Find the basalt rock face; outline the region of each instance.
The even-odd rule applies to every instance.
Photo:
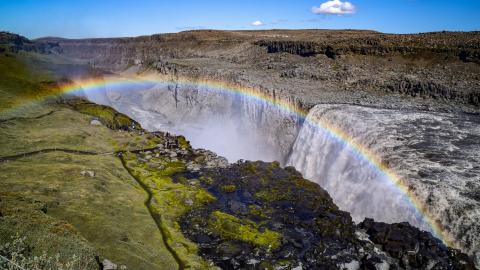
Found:
[[[299,267],[303,269],[386,269],[380,267],[422,269],[433,267],[437,269],[474,269],[471,260],[459,251],[448,248],[430,234],[407,224],[394,224],[376,223],[368,218],[357,227],[348,213],[339,210],[326,191],[315,184],[305,180],[293,167],[280,168],[278,163],[250,162],[240,162],[225,168],[204,170],[194,173],[188,172],[175,175],[173,180],[179,183],[197,183],[215,196],[216,200],[209,204],[190,211],[182,218],[181,225],[182,231],[200,247],[200,254],[224,269],[266,269],[291,268]]]
[[[79,39],[45,38],[36,40],[36,44],[59,44],[59,46],[51,49],[52,52],[63,55],[81,62],[87,63],[91,65],[109,70],[117,70],[136,65],[149,66],[160,61],[167,59],[172,59],[194,57],[200,56],[203,52],[214,51],[218,41],[222,47],[230,47],[244,39],[235,36],[227,32],[219,31],[206,31],[203,35],[198,35],[194,33],[186,32],[175,34],[161,34],[149,36],[143,36],[132,38],[113,38]]]
[[[35,43],[67,58],[111,71],[138,70],[152,69],[164,74],[220,79],[263,89],[268,92],[276,91],[277,97],[298,98],[304,104],[331,103],[380,104],[384,106],[438,106],[444,109],[466,109],[473,108],[478,111],[480,32],[444,32],[406,35],[394,35],[368,31],[340,30],[313,30],[219,31],[205,30],[127,38],[87,39],[75,40],[52,38],[38,39]],[[403,77],[411,81],[412,89],[399,87]],[[412,96],[414,101],[407,101],[397,94]],[[393,102],[385,102],[385,97],[391,98]],[[418,95],[417,91],[427,93]]]
[[[394,35],[375,32],[363,31],[345,31],[340,35],[336,32],[332,31],[321,36],[314,36],[309,41],[294,39],[288,36],[263,39],[256,42],[256,44],[267,48],[269,53],[284,52],[306,56],[312,56],[318,54],[325,54],[331,58],[335,55],[355,54],[384,56],[401,55],[407,56],[420,55],[432,55],[429,57],[445,57],[456,58],[466,62],[480,62],[480,49],[478,35],[477,36],[459,32],[445,32],[401,35]]]
[[[26,38],[22,36],[7,32],[0,32],[0,44],[3,45],[1,49],[2,50],[1,52],[7,51],[16,52],[20,50],[31,51],[35,50],[35,43]]]
[[[435,267],[435,269],[476,269],[466,256],[462,254],[457,250],[449,249],[442,245],[438,239],[432,238],[430,234],[419,230],[406,223],[385,224],[387,223],[376,222],[372,219],[365,219],[358,227],[365,230],[372,242],[380,246],[390,256],[398,260],[401,266],[407,268],[409,267],[422,269],[430,267]]]

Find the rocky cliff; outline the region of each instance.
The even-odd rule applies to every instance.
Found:
[[[355,31],[303,30],[299,31],[272,30],[268,31],[192,31],[173,34],[116,39],[66,40],[43,39],[39,42],[59,41],[58,53],[103,68],[113,71],[126,73],[152,71],[175,78],[213,79],[256,88],[272,98],[291,104],[299,110],[307,112],[320,103],[360,105],[380,109],[390,109],[401,114],[405,111],[430,112],[429,119],[439,113],[452,113],[453,120],[464,112],[478,113],[480,92],[478,54],[480,36],[478,32],[447,32],[401,35],[392,35],[369,31]],[[249,132],[237,134],[253,134],[259,138],[268,138],[269,141],[253,139],[251,145],[266,146],[249,151],[252,155],[242,155],[255,159],[278,160],[285,164],[297,139],[301,125],[284,116],[278,117],[278,113],[267,114],[265,119],[257,123],[254,116],[263,110],[256,104],[246,106],[241,113],[247,120],[230,117],[233,111],[222,109],[221,102],[207,95],[197,100],[198,106],[188,105],[188,100],[180,98],[173,109],[167,92],[150,90],[143,93],[142,112],[129,110],[124,111],[143,120],[144,126],[153,122],[144,117],[152,112],[162,113],[165,123],[171,123],[169,130],[190,135],[195,143],[201,133],[183,128],[180,123],[189,123],[188,127],[194,127],[206,115],[196,108],[209,108],[205,114],[226,116],[227,122],[218,119],[217,123],[240,122]],[[452,134],[437,142],[434,121],[414,137],[425,141],[421,144],[431,147],[456,140]],[[436,218],[453,227],[460,237],[465,231],[459,223],[455,225],[453,221],[476,216],[455,210],[455,213],[438,211]],[[432,198],[437,192],[423,186],[421,199],[431,205],[444,205],[443,200],[451,201],[455,196],[443,196]],[[444,172],[422,177],[426,179],[444,177],[451,183],[450,179],[462,178],[462,186],[471,179],[471,174],[465,178],[461,172],[447,177]],[[313,164],[318,157],[323,163],[326,157],[314,154],[296,165],[305,175],[308,170],[306,164]],[[468,236],[461,241],[476,245],[476,240],[472,240],[478,227],[470,226]],[[417,124],[394,122],[389,129],[399,132],[398,127],[413,126]],[[342,127],[349,132],[349,136],[359,137],[354,124]],[[475,143],[454,143],[455,147],[466,147],[463,151],[477,147]],[[316,168],[311,168],[315,173],[306,175],[316,181],[327,181],[321,179]],[[429,157],[433,154],[425,147],[421,149],[417,147],[414,151]],[[344,120],[362,124],[362,119],[354,120],[352,114]],[[385,121],[375,116],[379,131]],[[397,138],[409,144],[414,142],[414,138]],[[418,177],[411,175],[418,169],[412,169],[406,175],[414,180]],[[407,161],[417,164],[423,160],[410,157]],[[372,138],[377,144],[383,134],[378,133]],[[446,148],[435,154],[450,156]],[[458,208],[471,209],[469,201]],[[200,145],[221,151],[216,145]],[[424,180],[411,181],[412,188]],[[391,151],[391,147],[380,150],[379,154]],[[121,97],[122,101],[135,100],[130,97]],[[111,105],[122,110],[119,102]],[[317,148],[312,148],[313,153],[322,152]],[[227,104],[229,99],[222,96],[222,100]],[[376,217],[386,218],[385,212]],[[346,208],[355,214],[355,208]],[[415,223],[415,218],[410,218],[410,222]],[[479,175],[473,174],[474,181]],[[332,187],[329,192],[336,194]],[[472,253],[477,248],[469,248]],[[475,136],[475,130],[469,133]],[[282,133],[287,136],[275,136]],[[297,155],[306,155],[305,151]]]
[[[421,106],[430,106],[431,99],[436,99],[433,104],[457,103],[478,108],[478,88],[480,32],[446,32],[404,35],[394,35],[368,31],[299,30],[241,31],[218,31],[204,30],[131,38],[71,40],[51,38],[36,40],[37,44],[59,44],[51,51],[102,68],[119,71],[133,66],[158,69],[161,73],[175,70],[190,76],[220,77],[277,91],[278,95],[294,96],[308,103],[330,102],[339,99],[344,102],[377,103],[376,95],[384,96],[390,93],[425,98],[429,101],[415,100]],[[403,100],[396,98],[395,103],[401,104]]]
[[[307,180],[293,167],[282,168],[278,162],[258,162],[242,161],[230,164],[225,159],[205,150],[193,149],[184,136],[174,136],[164,132],[148,132],[129,117],[110,108],[70,96],[55,96],[58,85],[76,76],[78,62],[105,67],[112,61],[111,72],[121,68],[126,74],[144,69],[175,75],[184,74],[222,78],[255,86],[264,84],[263,91],[288,100],[300,108],[311,108],[320,97],[332,102],[342,100],[350,92],[337,90],[325,93],[320,88],[311,93],[308,82],[279,76],[271,78],[267,76],[273,67],[260,74],[256,69],[244,70],[248,63],[245,58],[263,50],[249,41],[238,46],[239,41],[251,39],[251,32],[229,33],[211,31],[202,38],[195,37],[197,33],[181,33],[186,45],[179,52],[154,61],[149,60],[154,53],[138,46],[149,57],[141,58],[121,43],[131,39],[90,40],[89,54],[85,50],[85,41],[48,40],[59,45],[47,55],[21,51],[6,51],[0,54],[1,119],[0,164],[1,169],[0,240],[0,255],[30,268],[40,267],[70,269],[82,268],[87,269],[125,267],[132,269],[203,269],[219,267],[229,269],[277,269],[282,268],[299,269],[381,269],[386,267],[403,269],[435,267],[439,269],[474,269],[473,261],[466,255],[446,246],[430,234],[404,223],[392,224],[379,223],[368,219],[356,226],[348,212],[340,210],[327,192],[317,184]],[[260,65],[265,59],[303,63],[303,56],[265,53],[259,56]],[[359,103],[380,99],[379,106],[392,102],[384,92],[376,97],[374,91],[371,97],[363,97]],[[161,49],[176,35],[139,38],[156,39]],[[437,109],[452,109],[450,101],[443,105],[426,101]],[[338,61],[327,57],[305,60],[310,65],[317,61]],[[98,72],[85,67],[83,76],[98,76]],[[202,52],[186,49],[193,44],[198,45]],[[274,92],[272,88],[283,82],[288,83]],[[107,46],[118,46],[119,55]],[[77,50],[64,43],[76,43]],[[59,69],[73,72],[58,74]],[[51,246],[44,245],[47,235]],[[60,62],[66,56],[72,58],[66,62]],[[9,262],[1,261],[1,266],[9,266]],[[413,107],[424,105],[413,101]],[[351,96],[344,101],[355,102]],[[405,102],[391,106],[406,106]],[[191,57],[179,59],[179,55]],[[294,84],[297,88],[287,89]]]

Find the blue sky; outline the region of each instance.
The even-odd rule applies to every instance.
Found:
[[[347,14],[339,15],[327,6],[320,6],[325,0],[263,0],[238,0],[234,1],[220,0],[183,0],[169,1],[139,0],[135,1],[119,0],[62,0],[27,1],[23,0],[0,0],[0,29],[17,33],[33,38],[48,36],[58,36],[71,38],[132,36],[197,29],[261,29],[284,28],[293,29],[310,28],[333,29],[368,29],[391,33],[410,33],[447,30],[462,31],[480,30],[480,0],[348,0],[354,9],[345,9]],[[345,4],[344,0],[329,0],[338,3]],[[315,6],[317,14],[311,10]],[[251,23],[258,21],[256,26]]]

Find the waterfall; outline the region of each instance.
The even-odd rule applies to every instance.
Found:
[[[394,185],[382,171],[356,152],[346,143],[340,140],[327,131],[314,124],[324,118],[345,130],[356,139],[368,144],[367,148],[380,150],[382,142],[376,139],[379,134],[373,134],[375,126],[369,126],[361,120],[361,115],[355,115],[362,112],[345,112],[345,108],[329,105],[316,105],[310,112],[294,144],[287,164],[293,166],[307,178],[317,183],[329,192],[337,205],[343,210],[350,212],[354,220],[358,222],[367,217],[386,222],[400,222],[407,221],[414,225],[424,229],[428,229],[421,216],[405,197]]]
[[[265,100],[255,99],[245,95],[212,89],[202,85],[180,85],[157,84],[153,85],[140,85],[131,90],[132,86],[128,85],[129,89],[119,89],[107,85],[102,89],[115,109],[128,115],[140,123],[146,130],[155,131],[159,130],[186,136],[191,143],[193,147],[209,149],[226,158],[231,162],[235,162],[240,159],[252,160],[275,161],[285,164],[285,160],[297,135],[300,126],[299,117],[295,114],[286,112],[277,106],[273,106]],[[272,136],[272,134],[281,134],[281,136]],[[170,89],[175,89],[175,94]]]
[[[232,162],[241,159],[270,161],[277,160],[283,165],[293,165],[305,178],[315,182],[328,191],[334,201],[342,210],[350,212],[356,223],[368,216],[383,222],[406,222],[425,230],[430,230],[420,214],[384,173],[344,142],[340,140],[327,131],[314,124],[320,120],[326,120],[351,137],[359,144],[373,152],[404,180],[421,205],[426,207],[431,216],[446,226],[456,238],[462,241],[466,251],[477,254],[480,247],[480,202],[478,198],[480,187],[480,116],[474,115],[404,110],[393,110],[350,105],[332,105],[320,104],[313,107],[304,122],[298,115],[287,112],[265,101],[242,95],[228,93],[201,86],[181,86],[176,94],[169,91],[168,85],[154,84],[148,85],[140,84],[134,87],[128,84],[128,89],[111,88],[107,85],[85,96],[94,101],[110,105],[141,123],[144,128],[151,131],[161,130],[186,136],[195,148],[206,148],[226,157]]]

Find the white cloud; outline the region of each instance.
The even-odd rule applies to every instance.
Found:
[[[261,21],[258,20],[251,23],[252,26],[262,26],[266,24]]]
[[[347,14],[352,14],[356,12],[356,8],[352,3],[348,2],[347,1],[343,2],[340,0],[331,0],[321,4],[319,7],[312,7],[312,12],[316,14],[340,15]]]

